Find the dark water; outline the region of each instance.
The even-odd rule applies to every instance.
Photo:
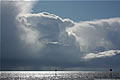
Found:
[[[0,80],[120,80],[120,73],[118,72],[101,72],[85,71],[1,71],[0,74]]]

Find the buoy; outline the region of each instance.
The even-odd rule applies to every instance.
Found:
[[[110,69],[110,73],[112,70],[113,69]]]

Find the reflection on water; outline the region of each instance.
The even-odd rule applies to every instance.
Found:
[[[0,80],[120,80],[120,73],[118,72],[90,72],[82,71],[84,72],[80,71],[1,71],[0,74],[1,75]]]

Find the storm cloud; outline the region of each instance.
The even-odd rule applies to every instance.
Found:
[[[114,67],[118,66],[119,67],[120,65],[117,65],[117,63],[120,63],[119,61],[115,62],[120,58],[119,54],[120,52],[120,18],[101,19],[97,20],[87,21],[75,22],[72,20],[68,19],[64,19],[54,14],[47,12],[36,13],[32,13],[32,7],[36,4],[32,2],[18,2],[20,1],[14,2],[2,1],[1,4],[2,4],[1,9],[1,51],[2,56],[1,58],[2,66],[1,70],[43,70],[50,69],[50,67],[61,67],[61,68],[66,70],[68,69],[72,69],[78,67],[86,69],[94,67],[95,68],[105,68],[109,66]],[[98,63],[100,64],[95,64]],[[108,63],[110,64],[105,64]]]

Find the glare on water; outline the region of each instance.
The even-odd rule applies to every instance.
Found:
[[[109,72],[93,72],[89,71],[91,72],[83,71],[1,71],[0,76],[1,74],[0,80],[31,80],[29,79],[36,80],[109,80],[107,79],[112,80],[120,80],[120,73],[116,72],[111,72],[113,73]]]

